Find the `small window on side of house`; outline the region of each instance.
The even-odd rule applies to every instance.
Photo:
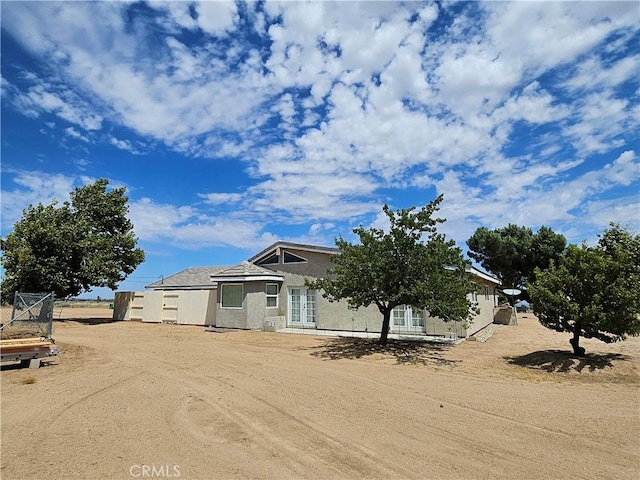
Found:
[[[485,300],[490,300],[490,291],[488,286],[486,284],[484,287],[484,292]]]
[[[243,308],[243,288],[242,284],[222,284],[221,287],[221,308]]]
[[[278,308],[278,284],[274,283],[267,283],[265,293],[266,291],[266,304],[267,308]]]
[[[479,302],[478,301],[478,296],[477,291],[473,291],[472,294],[472,301],[475,303]]]

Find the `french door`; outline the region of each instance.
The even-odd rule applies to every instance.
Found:
[[[316,291],[308,289],[304,287],[290,287],[288,292],[289,316],[288,315],[289,324],[293,326],[315,326],[316,320]]]
[[[419,309],[414,309],[409,306],[401,305],[402,306],[395,307],[392,312],[392,326],[394,330],[421,331],[425,331],[425,320],[424,311]]]

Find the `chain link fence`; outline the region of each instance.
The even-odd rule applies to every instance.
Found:
[[[42,337],[50,340],[52,336],[52,328],[54,297],[54,293],[26,293],[16,292],[12,306],[3,305],[0,311],[0,339],[7,339],[37,337]]]

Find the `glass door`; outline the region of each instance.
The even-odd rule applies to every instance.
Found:
[[[407,331],[421,332],[425,331],[425,320],[424,311],[420,309],[414,309],[409,306],[401,305],[402,306],[395,307],[392,312],[392,329],[396,330]]]
[[[304,287],[289,287],[289,323],[293,326],[315,326],[316,320],[316,290],[309,290]]]

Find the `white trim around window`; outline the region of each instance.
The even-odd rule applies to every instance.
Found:
[[[243,284],[221,284],[220,287],[220,308],[237,309],[243,309],[243,301],[244,295],[243,288]]]
[[[279,286],[277,283],[266,283],[265,287],[266,301],[266,308],[278,308]]]

